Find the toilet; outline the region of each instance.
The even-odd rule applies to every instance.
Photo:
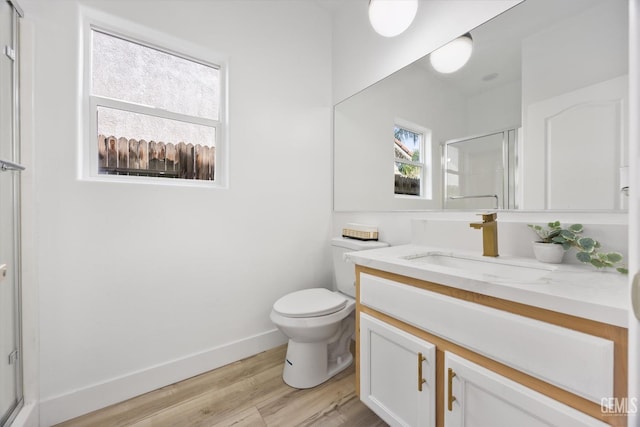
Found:
[[[289,340],[284,364],[283,379],[290,386],[301,389],[314,387],[324,382],[346,368],[352,363],[353,357],[350,351],[350,341],[355,329],[355,279],[354,264],[343,259],[343,253],[385,247],[389,244],[376,241],[362,241],[344,238],[332,238],[332,244],[335,290],[316,288],[301,290],[283,296],[274,303],[270,317],[273,322]]]

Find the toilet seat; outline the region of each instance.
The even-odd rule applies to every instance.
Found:
[[[339,293],[323,288],[314,288],[294,292],[286,295],[275,302],[273,306],[273,311],[285,317],[298,318],[316,317],[328,315],[339,311],[344,308],[347,303],[347,299]]]

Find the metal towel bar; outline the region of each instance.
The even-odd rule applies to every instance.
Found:
[[[477,198],[495,198],[496,200],[496,209],[499,208],[499,199],[497,194],[488,194],[486,195],[471,195],[453,196],[449,196],[450,201],[451,200],[466,199]]]
[[[0,160],[0,171],[22,171],[26,169],[25,166],[23,166],[19,164],[4,160]]]

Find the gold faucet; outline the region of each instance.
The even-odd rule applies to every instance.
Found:
[[[470,227],[477,229],[482,229],[483,233],[483,256],[495,257],[499,256],[498,251],[497,224],[496,220],[497,218],[497,213],[488,213],[484,214],[477,214],[482,215],[483,221],[480,223],[470,223]]]

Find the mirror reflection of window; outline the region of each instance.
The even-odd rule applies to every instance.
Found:
[[[430,137],[430,132],[426,129],[418,129],[418,126],[409,126],[395,124],[394,129],[394,194],[399,195],[423,197],[430,197],[424,186],[428,166],[426,160],[429,157],[425,155],[427,146],[430,146],[430,141],[426,142]]]

